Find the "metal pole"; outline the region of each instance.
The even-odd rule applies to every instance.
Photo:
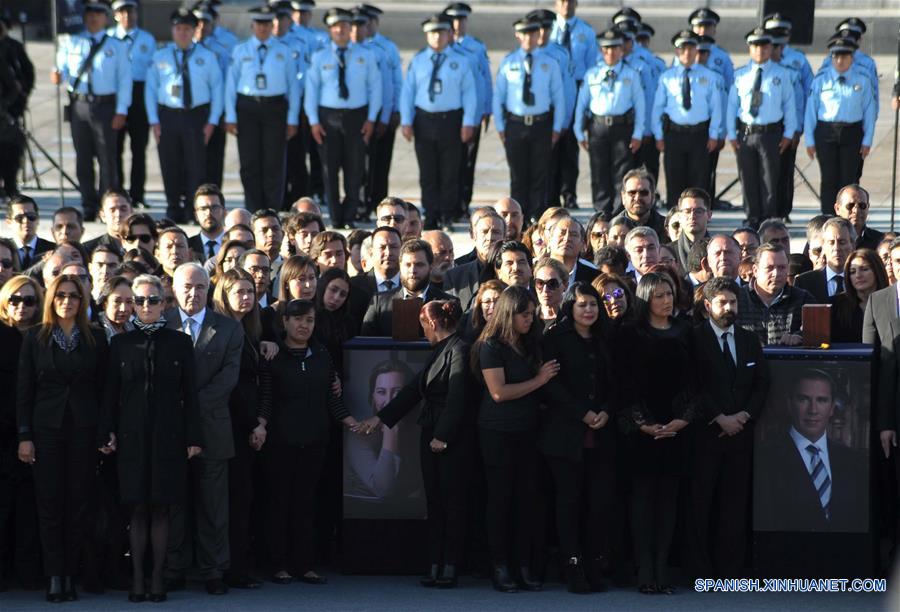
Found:
[[[56,115],[58,148],[57,152],[59,168],[59,184],[58,188],[59,192],[60,206],[65,206],[64,185],[63,155],[62,116],[60,85],[56,85]],[[54,43],[54,63],[58,52],[58,20],[56,0],[50,0],[51,26],[51,33]]]

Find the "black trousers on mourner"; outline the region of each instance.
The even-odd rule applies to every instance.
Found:
[[[862,145],[863,131],[861,123],[846,124],[818,122],[814,131],[816,150],[821,176],[820,188],[821,208],[823,213],[833,214],[837,193],[844,186],[858,182],[861,174],[863,160],[859,152]]]
[[[322,145],[319,146],[325,195],[333,227],[340,227],[352,221],[359,206],[363,176],[365,171],[365,144],[361,133],[362,127],[367,119],[367,106],[354,109],[336,109],[319,107],[320,122],[325,132]],[[344,200],[340,198],[339,175],[343,173]]]
[[[667,188],[666,193],[667,208],[677,207],[679,195],[687,188],[691,187],[709,190],[709,156],[705,153],[708,139],[708,121],[695,126],[680,126],[670,124],[670,128],[665,132],[664,139],[665,146],[664,167]],[[642,151],[648,144],[644,143],[641,148]],[[650,143],[655,148],[654,143]]]
[[[671,585],[668,570],[668,560],[676,524],[679,477],[670,475],[642,475],[634,477],[632,484],[630,521],[635,552],[635,559],[639,565],[638,578],[639,585]]]
[[[247,439],[235,439],[235,454],[228,462],[229,506],[229,539],[230,565],[227,573],[232,577],[237,578],[249,575],[251,570],[250,554],[251,542],[251,509],[255,495],[254,476],[254,467],[256,452],[247,443]]]
[[[528,126],[522,118],[509,115],[506,119],[505,148],[510,174],[510,194],[522,207],[525,220],[539,215],[547,189],[548,173],[548,160],[552,147],[552,113],[547,113]]]
[[[131,157],[130,178],[128,190],[129,195],[134,203],[144,202],[144,190],[146,179],[146,152],[149,136],[149,125],[144,102],[144,89],[145,83],[141,81],[133,81],[132,103],[128,110],[125,128],[117,133],[117,149],[118,185],[125,185],[123,157],[125,136],[129,137]]]
[[[204,142],[203,130],[209,116],[209,105],[205,104],[189,110],[175,109],[160,105],[158,109],[161,133],[158,149],[159,160],[167,203],[167,215],[175,221],[183,215],[183,202],[191,204],[197,187],[205,181],[207,148]]]
[[[633,123],[621,123],[609,126],[605,125],[602,117],[595,117],[590,123],[588,136],[590,161],[592,197],[595,211],[605,211],[610,217],[621,200],[620,192],[624,175],[635,166],[635,158],[629,147],[634,129]]]
[[[246,207],[251,213],[264,208],[281,209],[284,197],[286,144],[285,136],[287,124],[286,116],[288,103],[284,96],[254,97],[238,95],[237,105],[238,131],[238,148],[240,163],[240,175],[245,194]]]
[[[23,584],[34,584],[43,573],[40,564],[41,547],[39,533],[33,473],[33,468],[18,461],[16,454],[18,443],[13,439],[7,447],[5,442],[0,443],[0,583],[7,569]],[[11,561],[11,565],[7,566],[7,561]]]
[[[747,133],[739,128],[737,137],[739,145],[737,159],[743,194],[744,209],[751,224],[755,227],[763,220],[777,215],[776,197],[781,165],[781,158],[778,149],[783,133],[781,129],[754,133]]]
[[[448,446],[447,450],[437,453],[431,450],[430,443],[434,436],[433,429],[423,427],[420,438],[421,467],[426,497],[428,522],[429,555],[431,564],[448,564],[457,565],[462,561],[465,544],[467,500],[466,493],[469,483],[472,454],[474,450],[474,436],[472,432],[464,432]]]
[[[101,97],[93,102],[77,97],[71,103],[71,133],[76,155],[76,173],[81,195],[83,212],[88,219],[92,219],[96,216],[100,202],[100,194],[111,188],[118,187],[117,135],[111,124],[115,111],[115,95]],[[93,158],[97,159],[99,170],[99,191],[97,187]]]
[[[431,228],[438,219],[448,220],[455,216],[460,200],[460,165],[462,158],[462,143],[460,133],[462,125],[462,110],[458,110],[439,113],[430,113],[417,108],[413,125],[415,137],[415,148],[420,174],[421,199],[426,217],[426,222]]]
[[[655,139],[651,136],[645,136],[642,140],[642,144],[636,155],[635,167],[644,166],[654,179],[654,184],[658,185],[659,181],[660,161],[660,155],[655,146]]]

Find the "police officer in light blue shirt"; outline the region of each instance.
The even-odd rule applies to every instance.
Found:
[[[193,13],[198,19],[198,26],[195,31],[195,42],[215,54],[222,74],[222,85],[223,97],[227,71],[231,60],[231,51],[227,48],[212,35],[218,15],[216,9],[205,1],[200,1],[193,6]],[[224,127],[224,122],[221,118],[219,122],[214,128],[213,133],[206,146],[206,161],[205,182],[222,185],[224,168],[224,159],[226,143],[226,133]],[[180,219],[173,218],[177,223]]]
[[[804,126],[804,140],[810,158],[818,157],[821,178],[820,189],[822,211],[834,206],[839,189],[846,185],[858,183],[862,161],[868,154],[872,146],[876,116],[875,97],[868,76],[854,65],[854,51],[858,50],[855,40],[851,38],[836,37],[831,39],[828,44],[831,57],[830,65],[814,78],[810,96],[807,105]]]
[[[116,142],[116,131],[124,128],[132,95],[132,80],[127,48],[121,41],[105,33],[109,4],[100,0],[90,0],[84,3],[84,18],[85,32],[61,37],[56,57],[56,69],[50,77],[55,85],[64,85],[69,93],[70,103],[67,112],[76,154],[76,169],[85,220],[93,221],[96,217],[100,202],[99,194],[111,188],[119,188]],[[96,185],[93,161],[96,156],[99,169],[99,193]]]
[[[148,121],[143,102],[146,74],[157,46],[154,37],[148,32],[138,27],[138,0],[114,0],[112,7],[117,25],[108,29],[107,34],[124,42],[132,68],[132,104],[129,109],[125,128],[117,133],[118,184],[124,186],[124,174],[123,155],[126,132],[130,141],[131,163],[129,187],[127,191],[134,205],[142,206],[144,201],[144,189],[146,178],[146,148],[148,140]]]
[[[659,169],[659,153],[655,146],[650,118],[650,113],[660,73],[657,69],[657,65],[652,56],[648,51],[636,43],[638,24],[628,19],[624,20],[620,19],[620,23],[614,26],[621,34],[623,39],[624,63],[637,71],[640,76],[642,89],[645,97],[645,122],[642,139],[642,145],[638,151],[635,162],[637,166],[644,166],[653,177],[654,184],[658,183]]]
[[[762,28],[757,28],[746,35],[751,61],[735,72],[734,83],[730,90],[726,113],[728,138],[737,155],[747,221],[747,225],[756,229],[760,221],[777,215],[777,189],[780,172],[780,156],[791,145],[797,126],[793,79],[787,69],[772,61],[772,36]]]
[[[655,33],[654,28],[645,22],[642,21],[638,26],[638,30],[636,36],[636,44],[646,50],[655,66],[658,74],[662,74],[667,68],[665,61],[658,56],[654,55],[650,49],[650,42]]]
[[[547,160],[563,129],[566,112],[562,78],[557,61],[539,46],[541,19],[536,17],[520,19],[514,23],[515,34],[521,48],[506,56],[499,66],[493,98],[493,114],[497,133],[504,145],[510,173],[510,196],[521,205],[525,219],[537,218],[540,214],[546,192],[548,172]]]
[[[592,198],[595,210],[606,212],[610,217],[617,200],[624,175],[635,166],[635,155],[641,146],[645,122],[645,99],[639,73],[624,63],[623,37],[619,29],[608,29],[596,37],[604,59],[585,73],[576,104],[573,130],[578,141],[590,154]]]
[[[225,115],[226,131],[237,136],[241,178],[245,194],[245,207],[252,212],[263,208],[280,209],[284,200],[286,142],[296,134],[302,93],[296,62],[289,47],[273,36],[275,12],[269,5],[251,9],[253,36],[235,47],[226,79],[225,100]]]
[[[839,36],[843,38],[851,38],[857,43],[857,48],[853,54],[853,60],[857,70],[861,71],[869,77],[874,95],[876,115],[879,109],[879,80],[876,65],[874,59],[859,49],[862,36],[867,30],[867,26],[861,19],[853,17],[844,20],[836,26],[834,36]],[[818,72],[821,72],[830,66],[832,59],[832,54],[827,54]]]
[[[707,67],[719,73],[723,78],[725,87],[730,90],[734,77],[734,65],[728,52],[713,42],[710,51],[710,55]],[[720,16],[710,8],[700,8],[691,13],[688,20],[693,31],[699,35],[706,35],[715,39]]]
[[[785,43],[781,52],[782,56],[781,64],[792,68],[798,72],[800,76],[800,80],[804,97],[808,96],[811,88],[812,82],[814,76],[810,64],[808,60],[803,52],[789,45],[789,43],[792,26],[791,20],[781,13],[776,12],[765,16],[763,22],[763,27],[770,30],[785,30],[788,39]]]
[[[667,189],[666,198],[669,208],[676,206],[681,193],[688,187],[696,187],[708,192],[709,156],[702,153],[716,151],[723,112],[722,81],[714,72],[697,62],[699,37],[690,30],[682,30],[672,40],[680,64],[666,70],[660,77],[650,113],[653,133],[657,150],[665,153],[664,164]]]
[[[219,24],[218,16],[218,12],[214,13],[216,18],[213,31],[210,35],[214,38],[231,53],[241,40],[230,30]],[[215,8],[223,4],[223,0],[203,0],[212,7]]]
[[[185,218],[184,203],[191,202],[196,188],[205,182],[206,162],[206,146],[222,116],[224,95],[223,78],[216,56],[206,48],[192,41],[198,21],[193,12],[182,8],[173,12],[170,19],[173,42],[156,51],[147,74],[143,103],[158,146],[159,159],[167,203],[167,216],[173,220]]]
[[[313,27],[310,25],[312,18],[312,11],[316,5],[315,0],[293,0],[291,3],[293,11],[292,16],[294,23],[294,31],[302,36],[307,38],[307,42],[312,53],[328,45],[330,41],[329,33],[322,29]]]
[[[777,217],[789,220],[794,196],[794,172],[797,149],[802,131],[806,97],[803,87],[801,70],[794,64],[786,61],[783,53],[789,39],[789,30],[785,28],[765,29],[772,37],[772,61],[781,65],[786,68],[790,76],[794,91],[796,129],[791,144],[781,155],[781,166],[776,199]]]
[[[351,12],[343,9],[333,8],[324,17],[332,41],[313,55],[305,86],[305,110],[310,122],[311,135],[319,146],[319,153],[322,160],[326,200],[330,211],[332,227],[354,228],[354,217],[360,206],[360,191],[365,170],[365,148],[371,140],[382,106],[382,79],[375,54],[365,46],[351,42]],[[342,169],[345,199],[341,202],[338,177]]]
[[[451,219],[457,214],[460,184],[460,168],[463,144],[471,140],[482,118],[476,91],[476,80],[469,57],[451,47],[452,31],[451,17],[437,13],[422,23],[428,46],[417,53],[409,63],[401,94],[401,129],[404,137],[410,142],[415,136],[415,146],[420,175],[421,201],[426,213],[425,230],[449,227]]]

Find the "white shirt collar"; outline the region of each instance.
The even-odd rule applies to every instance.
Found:
[[[834,277],[839,276],[843,277],[843,272],[834,272],[831,268],[826,265],[826,282],[830,283]]]
[[[197,324],[198,331],[201,327],[205,318],[206,310],[205,306],[200,312],[192,316],[187,314],[183,309],[179,308],[179,313],[181,320],[181,328],[183,329],[186,322],[188,318],[192,318]]]
[[[389,279],[381,276],[377,271],[373,269],[374,274],[376,283],[376,290],[380,292],[382,290],[381,287],[385,280],[391,280],[393,282],[392,289],[400,288],[400,276],[399,271],[392,277]]]
[[[721,339],[722,334],[727,332],[732,339],[734,336],[734,326],[733,324],[727,328],[724,329],[715,324],[710,318],[709,323],[714,333],[718,339]]]
[[[423,301],[427,300],[428,292],[430,288],[430,282],[418,296],[414,296],[406,290],[406,287],[402,288],[402,295],[404,299],[408,299],[412,297],[418,297],[423,299]]]
[[[216,237],[210,237],[205,234],[201,231],[200,235],[204,247],[211,241],[215,243],[220,247],[223,240],[225,233],[223,229]]]
[[[824,463],[829,476],[831,474],[827,440],[827,434],[823,434],[817,441],[811,441],[791,426],[789,433],[808,470],[811,464],[812,454],[806,449],[811,443],[819,449],[819,457]]]

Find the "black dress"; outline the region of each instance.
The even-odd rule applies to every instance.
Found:
[[[831,320],[831,340],[832,344],[841,343],[861,343],[864,318],[864,310],[856,305],[855,300],[848,294],[842,293],[832,297]],[[843,316],[848,310],[850,317]]]

